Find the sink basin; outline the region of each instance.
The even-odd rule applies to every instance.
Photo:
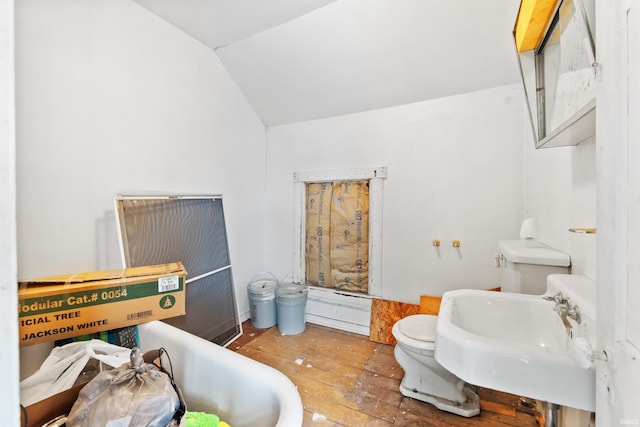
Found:
[[[590,411],[595,411],[595,371],[593,366],[585,367],[574,354],[572,340],[583,338],[582,342],[593,344],[592,330],[595,330],[595,283],[586,277],[566,275],[549,275],[547,293],[553,295],[561,291],[580,307],[582,318],[581,325],[569,320],[573,328],[573,338],[569,338],[565,327],[557,312],[553,310],[555,302],[544,300],[543,296],[475,290],[459,290],[446,292],[443,297],[437,323],[435,359],[444,367],[468,383],[531,398]]]

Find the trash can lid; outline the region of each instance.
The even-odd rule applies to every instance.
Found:
[[[273,294],[277,287],[277,282],[273,280],[257,280],[249,283],[248,287],[248,291],[252,294],[262,295]]]
[[[308,293],[308,289],[304,286],[299,284],[295,284],[285,284],[281,285],[276,289],[276,293],[277,297],[286,298],[298,298]]]

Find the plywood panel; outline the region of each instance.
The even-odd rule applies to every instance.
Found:
[[[438,315],[441,302],[442,298],[441,297],[426,295],[420,295],[420,313],[423,314],[434,315]]]
[[[393,325],[399,320],[410,315],[418,314],[420,310],[420,305],[378,299],[374,299],[372,303],[371,318],[370,337],[372,341],[388,344],[395,345],[396,342],[391,332]]]

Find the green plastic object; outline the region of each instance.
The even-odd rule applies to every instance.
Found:
[[[202,412],[191,412],[187,411],[184,416],[185,420],[185,427],[219,427],[220,423],[219,417],[215,415]]]

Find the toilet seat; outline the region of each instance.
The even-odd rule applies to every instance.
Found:
[[[420,341],[435,342],[437,316],[429,315],[423,315],[419,314],[409,316],[403,319],[399,323],[399,328],[402,333],[408,337]]]
[[[397,331],[393,333],[397,342],[406,346],[419,350],[424,350],[433,351],[435,348],[435,340],[437,316],[417,314],[406,317],[397,322],[392,329]]]

